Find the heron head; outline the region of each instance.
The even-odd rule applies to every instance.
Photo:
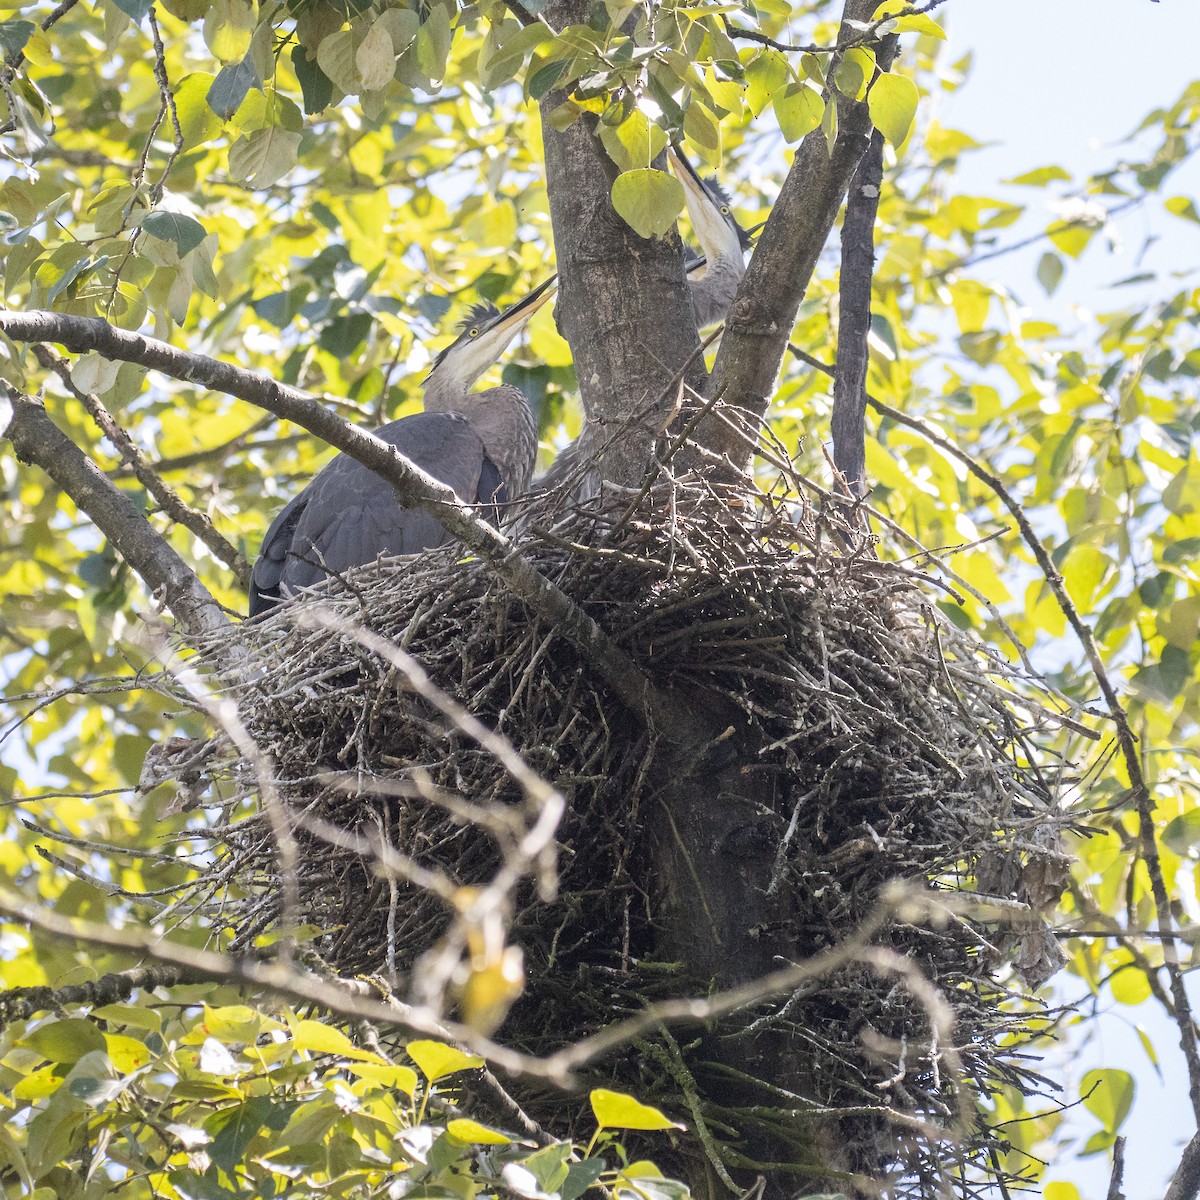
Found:
[[[425,383],[435,380],[443,387],[460,388],[465,392],[499,358],[515,335],[554,294],[558,278],[553,277],[502,312],[489,302],[473,305],[460,325],[460,333],[454,341],[437,355]]]
[[[668,147],[669,159],[683,187],[690,220],[709,260],[740,257],[743,251],[750,248],[752,244],[749,234],[741,227],[733,214],[729,198],[714,180],[704,180],[678,148],[673,145]]]

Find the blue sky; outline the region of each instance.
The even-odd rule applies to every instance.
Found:
[[[1152,108],[1170,105],[1200,73],[1200,0],[951,0],[937,14],[949,32],[952,56],[974,53],[969,85],[937,101],[939,119],[991,145],[963,159],[959,178],[970,191],[1029,204],[1032,192],[997,182],[1040,165],[1061,164],[1078,179],[1121,158],[1121,144]],[[1106,1001],[1101,1018],[1067,1034],[1066,1043],[1046,1065],[1073,1090],[1086,1070],[1097,1066],[1120,1067],[1135,1074],[1138,1096],[1124,1131],[1128,1136],[1125,1190],[1128,1200],[1157,1200],[1178,1157],[1178,1147],[1194,1130],[1176,1029],[1154,1004],[1131,1010]],[[1178,290],[1172,272],[1200,273],[1200,228],[1152,207],[1119,220],[1123,248],[1110,254],[1099,237],[1067,274],[1054,297],[1047,297],[1033,275],[1044,246],[995,260],[978,270],[1006,286],[1039,317],[1086,327],[1089,313],[1125,307],[1150,295]],[[1109,1172],[1107,1154],[1050,1165],[1046,1179],[1076,1181],[1084,1198],[1106,1194]],[[1188,195],[1200,202],[1200,161],[1193,160],[1167,180],[1163,196]],[[1160,283],[1140,288],[1113,288],[1111,284],[1144,269],[1160,272]],[[1163,1075],[1158,1075],[1139,1042],[1134,1024],[1141,1022],[1158,1051]],[[1081,982],[1063,976],[1056,985],[1062,1001],[1077,1000],[1086,992]],[[1085,1136],[1098,1126],[1087,1112],[1071,1116],[1070,1128]],[[1006,242],[1045,224],[1050,214],[1043,210],[1029,225],[1007,231]],[[1194,1004],[1200,1009],[1200,982],[1189,981]],[[1156,238],[1140,262],[1137,257],[1147,239]]]

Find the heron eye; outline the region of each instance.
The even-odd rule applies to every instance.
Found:
[[[479,333],[479,329],[476,327],[474,327],[469,330],[469,337],[473,338],[477,337]]]
[[[721,214],[727,216],[731,213],[727,206],[722,206],[720,210]]]

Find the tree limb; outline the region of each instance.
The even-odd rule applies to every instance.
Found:
[[[762,233],[730,312],[708,390],[756,421],[765,413],[800,305],[859,160],[867,147],[871,126],[866,103],[846,98],[829,87],[826,103],[837,105],[838,132],[831,152],[821,128],[805,136]],[[719,421],[709,420],[698,429],[698,441],[711,450],[729,455],[734,462],[747,467],[750,456],[744,444]],[[878,6],[877,0],[845,0],[838,44],[848,44],[858,36],[850,21],[868,22]]]
[[[67,389],[87,410],[97,425],[113,444],[123,461],[171,520],[189,530],[232,570],[243,587],[248,586],[251,566],[231,543],[220,534],[205,514],[187,505],[179,495],[163,481],[99,398],[78,388],[71,377],[70,364],[56,356],[46,345],[34,344],[33,353],[41,365],[57,374]]]
[[[1200,1133],[1196,1133],[1191,1139],[1184,1150],[1164,1200],[1195,1200],[1200,1194]]]
[[[215,599],[161,535],[153,528],[127,494],[118,489],[49,418],[44,407],[4,382],[3,387],[12,406],[12,418],[4,432],[21,462],[34,463],[47,473],[95,523],[155,595],[160,595],[181,626],[193,635],[227,635],[233,627]]]
[[[514,594],[573,644],[627,707],[646,724],[689,745],[696,740],[696,724],[658,692],[638,668],[576,603],[516,552],[510,539],[487,523],[448,486],[432,477],[374,434],[355,428],[308,394],[263,375],[112,326],[102,320],[36,310],[24,313],[0,312],[0,331],[17,341],[53,341],[76,353],[95,351],[108,359],[131,362],[239,398],[304,427],[391,483],[402,504],[430,512],[454,536],[492,568]],[[125,554],[111,531],[76,496],[71,486],[59,482]],[[35,406],[43,421],[81,461],[83,454],[50,423],[40,406]],[[172,602],[171,607],[184,626],[197,633],[201,627],[185,602],[186,621]],[[180,568],[215,608],[215,602],[182,561],[170,551]],[[154,589],[166,582],[157,563],[146,563],[154,578],[146,580]],[[121,497],[144,528],[150,528],[128,499]],[[117,495],[121,494],[89,463],[92,472]],[[73,484],[81,487],[92,478],[81,476]],[[222,615],[220,628],[229,625]]]
[[[865,434],[866,380],[869,360],[868,337],[870,332],[875,249],[874,234],[883,175],[883,135],[876,129],[871,136],[868,149],[859,163],[849,190],[842,228],[836,365],[831,429],[834,465],[849,487],[853,498],[860,499],[868,493],[865,471]],[[878,55],[880,70],[887,71],[894,56],[897,41],[894,35],[883,40]]]

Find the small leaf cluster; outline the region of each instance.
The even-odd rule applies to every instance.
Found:
[[[176,1010],[148,996],[95,1008],[85,1016],[58,1016],[8,1028],[0,1045],[0,1079],[4,1122],[0,1132],[0,1163],[28,1195],[73,1200],[106,1196],[217,1200],[254,1193],[266,1197],[439,1195],[466,1199],[499,1189],[533,1200],[574,1200],[596,1184],[645,1200],[684,1200],[687,1191],[647,1161],[628,1161],[614,1131],[682,1128],[630,1097],[601,1090],[591,1095],[597,1134],[582,1151],[563,1141],[539,1145],[457,1113],[455,1079],[481,1068],[483,1060],[440,1042],[416,1039],[403,1048],[411,1066],[359,1045],[328,1024],[284,1010],[272,1015],[244,1004],[211,1005],[197,996]],[[600,1152],[616,1154],[612,1166]]]

